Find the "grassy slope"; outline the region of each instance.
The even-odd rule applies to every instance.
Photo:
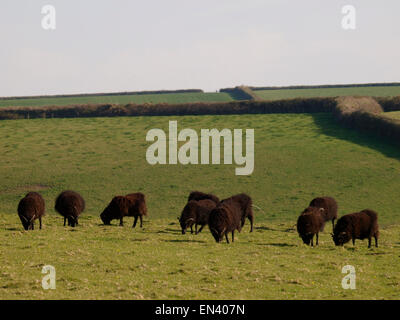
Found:
[[[385,223],[400,222],[400,214],[393,211],[393,207],[400,207],[400,199],[392,198],[392,192],[400,187],[398,178],[400,151],[377,140],[370,139],[357,132],[342,128],[335,123],[330,114],[306,115],[265,115],[161,117],[134,118],[130,117],[116,118],[11,120],[0,122],[1,149],[0,184],[0,213],[14,213],[19,200],[27,191],[45,186],[42,191],[51,213],[55,196],[64,189],[71,188],[81,192],[87,201],[88,214],[98,215],[113,195],[141,191],[147,194],[151,217],[176,217],[183,205],[190,190],[199,189],[214,192],[222,198],[241,192],[247,192],[253,197],[256,204],[265,210],[267,214],[257,213],[264,219],[293,220],[301,209],[315,196],[322,194],[331,194],[339,200],[341,213],[370,207],[378,209],[382,216],[381,221]],[[255,170],[252,176],[235,176],[234,170],[237,165],[184,165],[150,166],[145,159],[146,148],[151,144],[145,141],[146,132],[152,128],[162,128],[168,132],[168,120],[177,119],[179,129],[193,128],[198,131],[202,128],[255,128],[256,148]]]
[[[400,150],[336,125],[329,114],[307,115],[274,115],[126,118],[67,119],[1,121],[0,192],[0,298],[227,298],[398,298],[400,276],[394,261],[398,260],[400,214],[392,208],[400,208],[400,199],[392,194],[400,185],[398,177]],[[256,158],[254,175],[247,177],[234,176],[234,166],[150,166],[145,162],[146,132],[153,127],[167,128],[169,119],[178,119],[179,128],[254,128],[256,135]],[[365,243],[358,242],[357,247],[335,248],[329,236],[330,224],[322,236],[320,249],[304,248],[292,227],[299,213],[313,197],[321,194],[334,195],[339,201],[341,214],[370,207],[379,211],[382,230],[381,248],[368,250]],[[256,212],[256,232],[250,236],[246,227],[233,246],[216,245],[207,229],[198,237],[179,234],[176,218],[184,204],[188,193],[192,189],[211,191],[223,198],[238,192],[248,192],[266,213]],[[143,190],[148,196],[149,213],[144,230],[132,232],[129,218],[124,228],[101,226],[97,216],[113,195]],[[46,200],[48,209],[44,230],[26,233],[22,231],[15,212],[19,198],[34,187],[40,189]],[[52,211],[55,194],[66,188],[76,189],[85,196],[88,208],[76,230],[62,227],[62,219]],[[57,267],[58,290],[46,292],[40,288],[41,268],[45,263]],[[346,263],[357,267],[358,289],[352,292],[341,289],[341,269]]]
[[[396,111],[394,112],[387,112],[383,114],[386,116],[388,116],[395,119],[399,119],[400,121],[400,111]]]
[[[395,96],[400,95],[400,86],[396,87],[384,86],[379,87],[361,87],[339,88],[331,88],[309,89],[293,89],[271,90],[256,90],[255,93],[260,97],[267,100],[276,100],[288,98],[296,98],[300,97],[304,98],[317,97],[350,96],[356,95],[365,96]]]
[[[233,101],[232,97],[226,93],[169,93],[167,94],[156,94],[134,95],[106,96],[81,97],[49,98],[28,99],[0,100],[0,107],[21,106],[44,106],[55,105],[60,106],[77,104],[100,103],[126,104],[131,103],[143,104],[144,103],[179,103],[202,102],[218,102]]]

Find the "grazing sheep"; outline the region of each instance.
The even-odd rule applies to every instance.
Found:
[[[234,231],[237,230],[240,232],[242,227],[242,209],[238,202],[231,198],[226,200],[225,200],[216,206],[211,212],[209,218],[209,227],[212,234],[216,242],[221,242],[224,235],[228,244],[229,243],[228,234],[230,231],[232,234],[232,242],[234,242]]]
[[[323,230],[324,223],[325,223],[323,215],[324,210],[323,208],[307,207],[301,214],[298,218],[297,223],[297,230],[299,235],[302,239],[305,244],[313,246],[313,240],[315,234],[316,236],[316,245],[318,245],[319,232]]]
[[[45,214],[45,202],[43,198],[39,193],[33,192],[29,192],[24,198],[20,200],[18,207],[18,214],[23,226],[25,230],[34,230],[34,221],[39,218],[39,228],[42,229],[42,218]]]
[[[80,215],[85,209],[85,202],[81,195],[77,192],[68,190],[69,191],[63,191],[57,198],[55,204],[55,209],[58,213],[64,217],[64,227],[66,224],[66,220],[68,220],[68,226],[75,227],[78,223],[78,219]]]
[[[247,217],[251,224],[251,226],[250,232],[253,232],[254,214],[252,208],[252,201],[251,197],[243,193],[242,193],[223,200],[220,202],[222,203],[226,201],[230,200],[234,203],[240,208],[241,216],[241,229],[244,225]]]
[[[332,221],[332,231],[334,228],[334,222],[337,218],[338,205],[335,199],[331,197],[317,197],[311,201],[309,205],[310,207],[323,208],[322,216],[324,220],[324,226],[323,226],[321,231],[323,231],[325,224],[326,221]]]
[[[191,192],[188,198],[188,202],[192,200],[196,200],[196,201],[208,199],[214,201],[217,205],[220,201],[219,198],[216,196],[212,194],[208,194],[198,191],[195,191]]]
[[[201,232],[205,225],[207,225],[210,213],[216,206],[215,202],[209,199],[206,199],[197,201],[192,200],[187,203],[182,212],[180,218],[178,218],[182,229],[182,234],[185,234],[187,228],[191,228],[191,232],[193,235],[193,225],[195,225],[195,233],[196,235]],[[197,230],[199,224],[201,226],[199,230]]]
[[[378,215],[375,211],[368,209],[362,210],[364,211],[349,214],[342,216],[338,221],[334,229],[332,236],[334,242],[336,246],[341,246],[343,245],[352,239],[353,245],[355,245],[355,240],[358,239],[363,240],[368,238],[368,248],[372,247],[371,246],[371,238],[374,237],[375,239],[375,246],[378,247],[379,230],[378,221]]]
[[[100,215],[101,219],[105,225],[109,225],[113,219],[120,219],[120,226],[123,226],[123,217],[127,216],[134,217],[134,222],[132,227],[135,228],[138,219],[140,219],[140,227],[143,228],[143,216],[147,216],[147,209],[145,197],[144,193],[134,193],[124,196],[118,196],[114,197],[108,206],[104,210]]]

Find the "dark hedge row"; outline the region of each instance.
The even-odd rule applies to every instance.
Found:
[[[17,107],[0,109],[0,120],[11,119],[55,118],[94,117],[135,116],[152,116],[197,115],[218,115],[241,114],[293,113],[307,113],[332,112],[336,106],[336,102],[334,98],[312,98],[310,99],[298,98],[294,99],[271,101],[236,101],[224,103],[197,103],[175,104],[149,104],[139,105],[131,104],[123,105],[101,104],[94,104],[70,106],[61,106],[30,108],[32,107]]]
[[[182,89],[180,90],[168,90],[146,91],[120,92],[106,93],[87,93],[79,94],[51,95],[31,96],[9,97],[0,97],[0,100],[10,100],[31,99],[54,98],[65,98],[84,97],[107,96],[133,95],[138,95],[159,94],[182,93],[204,93],[204,91],[200,89]]]
[[[400,96],[395,96],[397,97],[381,97],[375,98],[377,101],[382,107],[385,112],[396,111],[400,111]]]
[[[261,90],[272,90],[293,89],[311,89],[332,88],[339,88],[360,87],[369,87],[388,86],[392,87],[393,86],[400,86],[400,83],[367,83],[365,84],[346,84],[324,85],[304,85],[284,86],[280,86],[258,87],[250,87],[250,89],[254,91]]]
[[[380,136],[390,143],[400,146],[400,120],[392,119],[384,116],[384,108],[377,101],[372,98],[362,97],[358,98],[354,97],[342,97],[337,99],[337,105],[334,111],[334,116],[340,123],[346,127],[359,130],[367,134]]]

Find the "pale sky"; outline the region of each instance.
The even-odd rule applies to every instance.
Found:
[[[244,84],[255,86],[383,82],[400,82],[400,0],[359,0],[347,1],[331,0],[327,1],[315,0],[152,0],[80,0],[0,0],[0,96],[127,91],[198,88],[207,91]],[[43,30],[41,23],[43,16],[41,10],[43,5],[53,5],[56,10],[56,31]],[[341,23],[343,16],[342,7],[349,4],[356,7],[356,30],[343,30]]]

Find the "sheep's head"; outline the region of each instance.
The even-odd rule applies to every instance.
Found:
[[[100,217],[102,221],[105,225],[110,225],[111,221],[110,215],[109,214],[109,210],[107,206],[102,213],[101,212]]]
[[[122,196],[115,196],[109,204],[100,215],[101,220],[102,220],[105,225],[110,225],[111,221],[114,219],[118,219],[128,214],[129,206],[129,201],[126,197]]]
[[[181,217],[180,222],[181,227],[182,231],[182,234],[185,234],[187,229],[188,228],[189,228],[194,224],[195,220],[194,218],[182,219]]]
[[[302,240],[303,240],[304,244],[309,245],[311,244],[311,240],[312,240],[314,235],[312,233],[308,233],[306,234],[301,236]]]
[[[225,227],[221,229],[217,228],[210,228],[210,230],[216,242],[218,243],[222,241],[225,234],[226,229]]]
[[[33,225],[34,217],[28,218],[22,215],[19,215],[21,222],[25,230],[31,230],[33,229]]]
[[[191,228],[195,223],[195,222],[197,203],[196,201],[189,201],[185,206],[183,210],[182,211],[180,218],[178,218],[182,230],[182,234],[186,233],[187,228]]]
[[[78,217],[72,216],[73,215],[67,217],[68,221],[68,225],[72,227],[76,227],[74,226],[78,225]]]
[[[342,232],[333,232],[335,233],[331,234],[334,242],[336,246],[342,246],[349,241],[350,241],[351,237],[349,233],[345,231],[340,231]]]

